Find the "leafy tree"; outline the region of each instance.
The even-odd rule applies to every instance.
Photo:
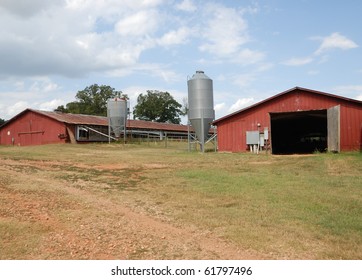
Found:
[[[122,91],[117,91],[113,88],[109,86],[93,84],[93,85],[87,87],[83,90],[79,91],[76,95],[76,101],[71,102],[66,104],[66,108],[64,105],[59,106],[55,111],[58,111],[66,113],[83,114],[103,116],[107,116],[107,100],[112,98],[119,97],[123,97],[127,98],[127,95],[122,94]]]
[[[177,102],[168,92],[163,92],[155,90],[148,90],[146,95],[140,94],[137,99],[137,104],[134,108],[133,114],[135,118],[142,120],[180,124],[181,120],[180,116],[184,114],[181,109],[182,105]]]
[[[6,121],[4,119],[0,118],[0,126],[4,124]]]

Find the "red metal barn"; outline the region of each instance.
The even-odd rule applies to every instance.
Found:
[[[14,117],[2,126],[0,132],[0,143],[6,145],[20,145],[24,146],[29,145],[35,145],[53,143],[65,143],[65,137],[61,137],[67,134],[65,124],[58,121],[52,118],[47,117],[34,110],[27,109]]]
[[[26,109],[8,121],[0,127],[0,144],[5,145],[17,145],[21,146],[36,145],[55,143],[72,143],[103,142],[108,141],[108,117],[94,116],[78,114],[67,114],[59,112],[50,112],[30,109]],[[184,125],[170,124],[136,120],[128,120],[126,125],[127,127],[127,135],[132,134],[132,137],[146,137],[150,135],[161,138],[166,137],[187,137],[188,127]]]
[[[256,148],[262,149],[271,148],[273,154],[310,153],[316,151],[347,151],[362,150],[362,102],[326,93],[299,87],[295,87],[258,103],[254,105],[231,114],[214,121],[213,124],[217,126],[218,136],[218,151],[245,152]]]

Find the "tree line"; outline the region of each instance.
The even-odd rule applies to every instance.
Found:
[[[156,90],[147,90],[146,94],[142,93],[138,96],[136,105],[133,110],[133,118],[141,120],[181,124],[181,116],[187,115],[187,108],[186,101],[184,106],[177,102],[169,92],[164,92]],[[93,85],[88,86],[83,90],[78,91],[75,97],[76,100],[65,105],[58,106],[55,111],[66,113],[106,116],[107,114],[107,100],[118,97],[128,99],[127,95],[122,93],[122,91],[118,91],[111,87],[106,85],[93,84]]]

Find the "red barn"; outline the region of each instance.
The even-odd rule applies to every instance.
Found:
[[[362,102],[323,92],[303,88],[295,87],[251,106],[221,118],[212,123],[217,126],[218,136],[218,151],[243,152],[256,148],[257,150],[269,148],[275,154],[308,153],[316,151],[347,151],[362,150]]]
[[[26,109],[8,121],[0,127],[0,144],[5,145],[17,145],[21,146],[36,145],[55,143],[79,143],[104,141],[108,141],[108,117],[74,114],[67,114],[59,112],[52,112],[29,109]],[[127,120],[127,135],[132,135],[132,137],[146,137],[150,135],[161,139],[165,136],[176,137],[187,137],[188,127],[184,125],[170,124],[136,120]]]

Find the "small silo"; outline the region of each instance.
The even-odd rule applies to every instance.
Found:
[[[116,138],[120,138],[121,132],[124,132],[124,138],[126,134],[126,133],[127,107],[127,100],[124,98],[112,98],[107,101],[107,114],[109,125],[109,134],[112,130]]]
[[[207,140],[211,124],[215,117],[214,105],[213,100],[213,82],[209,77],[205,75],[203,71],[197,71],[188,81],[188,117],[191,124],[195,132],[197,139],[200,144],[202,152],[204,152],[204,145]]]

